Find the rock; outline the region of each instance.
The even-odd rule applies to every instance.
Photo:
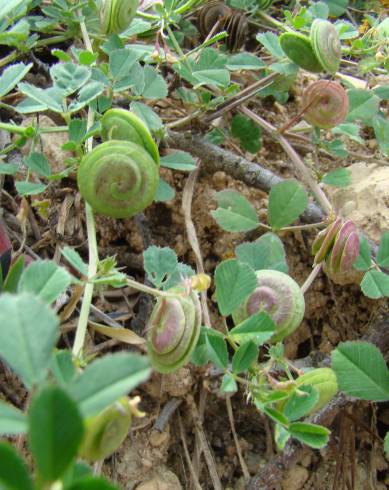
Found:
[[[157,447],[158,447],[165,443],[169,438],[169,431],[161,432],[158,430],[153,430],[150,435],[149,441],[152,446]]]
[[[190,373],[190,369],[184,367],[172,373],[168,374],[163,377],[163,386],[162,384],[163,391],[174,397],[181,397],[185,395],[190,391],[194,381]]]
[[[299,465],[297,465],[292,468],[288,470],[281,484],[282,490],[301,490],[309,477],[309,473],[307,469]]]
[[[161,466],[158,470],[153,476],[140,484],[136,488],[136,490],[182,490],[181,484],[177,476],[172,472],[165,467]]]
[[[383,232],[389,230],[389,213],[387,212],[389,201],[388,189],[389,173],[389,168],[384,166],[378,166],[371,164],[367,165],[363,162],[359,162],[348,167],[351,173],[352,182],[350,186],[343,188],[332,188],[326,185],[326,191],[334,205],[336,209],[343,218],[352,220],[360,230],[364,232],[367,236],[378,243]]]
[[[61,150],[62,145],[68,141],[68,134],[64,131],[59,133],[45,133],[40,135],[41,143],[42,141],[43,153],[49,161],[53,173],[59,173],[68,167],[65,162],[67,158],[71,157],[71,153]],[[42,127],[55,127],[58,125],[46,115],[39,115],[39,125]],[[23,123],[24,127],[33,126],[37,124],[35,117],[27,117]],[[26,145],[22,150],[23,154],[27,155],[30,146]]]

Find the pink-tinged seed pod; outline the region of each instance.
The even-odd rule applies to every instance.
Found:
[[[339,216],[332,223],[323,230],[319,232],[312,245],[312,253],[315,255],[314,262],[315,265],[323,261],[327,256],[330,252],[333,246],[336,237],[342,225],[342,220]]]
[[[155,305],[148,324],[148,354],[152,365],[155,370],[162,373],[168,373],[178,369],[188,362],[191,354],[196,346],[200,332],[201,322],[201,308],[197,293],[192,290],[189,291],[182,285],[172,288],[167,291],[172,296],[164,297],[160,297]]]
[[[342,272],[346,272],[349,270],[359,254],[359,236],[355,224],[351,221],[347,221],[342,226],[335,239],[335,242],[332,250],[326,261],[326,266],[332,273]]]
[[[343,87],[339,83],[325,80],[320,80],[310,84],[303,93],[301,101],[301,108],[303,111],[303,118],[309,123],[319,128],[326,129],[333,128],[344,121],[348,113],[349,107],[349,102],[347,94]]]
[[[275,333],[270,340],[272,343],[280,341],[293,332],[301,323],[304,316],[305,308],[305,303],[303,294],[298,284],[288,275],[282,272],[275,270],[260,270],[256,271],[257,281],[257,287],[242,304],[232,314],[235,325],[239,324],[254,314],[260,311],[264,311],[269,314],[275,324],[276,328]]]

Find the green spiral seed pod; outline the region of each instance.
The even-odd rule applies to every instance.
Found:
[[[277,342],[283,339],[297,329],[303,319],[305,310],[305,303],[303,294],[298,284],[288,275],[282,272],[274,270],[260,270],[256,271],[257,281],[257,287],[249,296],[240,307],[235,310],[232,315],[235,325],[239,324],[252,315],[262,310],[269,314],[276,326],[276,332],[269,341],[272,342]]]
[[[84,156],[78,170],[77,180],[80,192],[84,198],[97,213],[117,218],[123,218],[133,216],[151,204],[155,196],[159,180],[159,167],[147,151],[137,144],[128,141],[110,140],[96,147]]]
[[[299,33],[291,32],[285,32],[280,37],[280,44],[287,57],[296,64],[305,70],[316,73],[322,71],[323,68],[319,60],[314,51],[309,37]]]
[[[178,369],[188,362],[191,354],[196,346],[200,332],[201,320],[201,307],[197,294],[193,291],[188,292],[183,285],[169,289],[168,292],[173,295],[170,297],[160,297],[155,305],[148,324],[148,353],[151,363],[155,370],[161,373],[167,373],[172,372]]]
[[[126,438],[132,421],[132,413],[129,401],[125,396],[113,404],[97,415],[86,420],[85,424],[86,428],[84,437],[79,450],[79,456],[90,462],[103,460],[117,450]]]
[[[321,19],[315,19],[311,26],[310,37],[313,50],[316,56],[324,70],[331,74],[335,74],[339,67],[341,58],[341,46],[338,33],[335,27],[329,21]]]
[[[109,35],[112,34],[119,34],[127,29],[136,15],[136,12],[139,6],[139,0],[101,0],[100,13],[101,28],[104,33]]]
[[[139,145],[149,152],[149,153],[158,165],[160,160],[158,148],[151,135],[148,129],[140,118],[133,113],[123,109],[111,109],[106,111],[101,120],[102,134],[103,141],[112,140],[119,140],[130,141]]]

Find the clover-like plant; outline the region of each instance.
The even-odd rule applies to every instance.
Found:
[[[337,82],[323,80],[319,80],[310,84],[303,92],[301,102],[302,113],[305,120],[314,126],[324,129],[331,129],[344,121],[348,113],[349,107],[349,103],[347,94],[343,87]]]

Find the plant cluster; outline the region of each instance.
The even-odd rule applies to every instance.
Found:
[[[389,24],[380,14],[366,16],[362,33],[342,16],[349,6],[349,1],[310,2],[309,6],[283,10],[284,23],[272,17],[272,2],[256,0],[235,1],[167,0],[142,7],[137,0],[11,0],[0,6],[0,42],[8,52],[0,61],[0,108],[8,118],[0,127],[14,137],[1,151],[0,174],[14,177],[14,190],[21,202],[28,198],[40,210],[44,204],[42,196],[64,179],[69,179],[84,199],[89,253],[88,263],[72,248],[64,247],[61,255],[68,267],[23,252],[24,244],[14,252],[6,228],[0,221],[0,358],[15,372],[30,395],[24,411],[0,400],[0,434],[27,438],[34,464],[32,474],[10,443],[0,443],[0,487],[7,489],[115,489],[114,484],[94,475],[88,463],[104,460],[119,447],[127,435],[134,416],[142,416],[138,398],[129,398],[129,392],[147,380],[152,370],[170,374],[190,362],[199,366],[211,363],[220,371],[220,391],[230,396],[241,386],[254,406],[274,422],[276,444],[281,451],[292,438],[317,449],[326,446],[330,436],[329,428],[310,422],[309,416],[325,407],[338,391],[366,400],[389,401],[389,373],[382,355],[374,345],[358,341],[341,343],[332,353],[332,366],[301,370],[285,357],[283,341],[301,325],[305,310],[304,295],[322,269],[329,275],[361,271],[361,290],[370,298],[389,296],[389,232],[383,233],[377,252],[351,221],[336,215],[320,184],[343,187],[350,184],[350,173],[342,167],[324,175],[308,168],[289,142],[296,138],[320,152],[343,158],[349,154],[345,141],[363,145],[361,130],[374,133],[383,157],[389,155],[389,124],[384,113],[389,94],[387,85],[361,89],[356,76],[341,72],[351,63],[361,73],[386,74],[389,64],[387,40]],[[208,324],[207,295],[211,281],[204,271],[179,262],[174,250],[150,246],[144,253],[144,270],[152,287],[137,282],[118,268],[114,258],[99,259],[94,213],[118,219],[133,217],[155,202],[173,200],[176,191],[160,177],[160,167],[189,173],[197,168],[192,155],[179,150],[160,157],[159,142],[168,141],[169,131],[196,123],[203,128],[235,109],[230,125],[215,126],[205,137],[217,145],[233,139],[245,151],[255,153],[261,148],[263,130],[281,144],[295,165],[302,180],[289,179],[271,186],[266,224],[261,222],[253,205],[234,189],[216,193],[217,208],[210,212],[219,226],[228,232],[267,231],[257,241],[238,244],[233,257],[219,263],[214,272],[216,320]],[[93,359],[84,354],[84,341],[95,289],[129,286],[157,298],[147,325],[146,355],[120,352]],[[323,76],[304,89],[298,114],[278,129],[244,105],[250,98],[271,96],[284,104],[300,69]],[[285,251],[279,234],[306,228],[321,228],[312,244],[312,272],[301,287],[289,274]],[[60,337],[59,309],[65,293],[75,286],[84,291],[72,350],[56,347]],[[69,136],[62,149],[71,153],[62,170],[54,173],[38,142],[43,134],[59,132]],[[165,125],[150,103],[171,93],[186,115]],[[54,127],[15,125],[22,115],[48,112],[63,122]],[[311,225],[295,225],[314,198],[323,209],[325,220]],[[91,325],[105,335],[143,346],[143,340],[134,333],[128,341],[124,328]],[[35,57],[26,65],[27,53],[47,52],[49,45],[52,63],[42,68]],[[47,77],[43,87],[30,83],[37,66]],[[267,53],[263,58],[243,49],[253,43]],[[257,32],[263,22],[281,33]],[[238,76],[248,72],[253,83],[245,87]],[[11,155],[26,149],[20,163],[14,163]],[[389,436],[384,444],[389,453]]]

